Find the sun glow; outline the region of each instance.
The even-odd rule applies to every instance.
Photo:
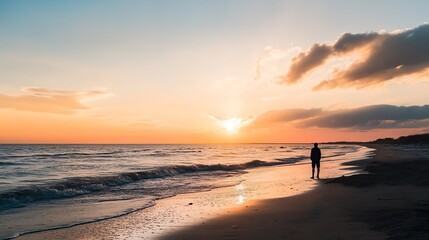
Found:
[[[224,120],[220,122],[221,126],[229,132],[231,132],[232,133],[237,131],[241,124],[241,119],[237,118],[232,118],[230,119]]]
[[[237,117],[232,117],[234,118],[224,119],[226,120],[221,120],[214,118],[217,121],[221,128],[225,129],[227,132],[231,133],[235,133],[241,128],[244,126],[249,124],[254,119],[244,119]]]

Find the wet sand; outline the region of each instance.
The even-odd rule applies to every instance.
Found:
[[[309,179],[310,167],[308,163],[288,166],[256,169],[245,175],[242,184],[227,188],[215,189],[211,191],[180,195],[158,201],[156,206],[124,216],[98,222],[68,228],[25,235],[16,239],[313,239],[429,239],[429,193],[427,173],[429,172],[429,147],[374,145],[368,146],[377,149],[376,155],[371,159],[349,162],[345,161],[322,162],[322,180],[317,181]],[[368,173],[341,177],[337,177],[364,167]]]

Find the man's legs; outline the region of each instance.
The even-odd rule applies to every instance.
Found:
[[[312,177],[310,178],[314,178],[315,162],[313,160],[312,162]]]
[[[319,180],[320,166],[320,162],[321,161],[317,162],[317,177]],[[313,169],[313,177],[314,175],[314,167]]]

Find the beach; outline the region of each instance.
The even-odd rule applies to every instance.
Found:
[[[132,236],[138,239],[154,239],[169,232],[199,223],[202,218],[209,219],[220,215],[238,206],[257,200],[296,195],[313,188],[318,182],[309,178],[309,162],[308,155],[312,144],[267,144],[171,145],[144,145],[1,145],[0,157],[2,166],[0,170],[0,179],[3,179],[0,186],[0,239],[7,239],[27,234],[52,230],[70,229],[72,231],[61,238],[70,239],[81,239],[81,229],[87,229],[89,236],[97,233],[96,239],[119,235]],[[340,145],[324,144],[324,177],[333,177],[351,173],[351,170],[341,170],[340,163],[346,161],[367,158],[372,152],[370,148],[354,145]],[[111,228],[112,222],[120,227]],[[100,228],[95,232],[92,228]]]
[[[0,240],[269,240],[406,239],[429,240],[429,23],[428,17],[429,1],[316,1],[269,0],[265,1],[227,0],[205,1],[106,1],[2,0],[0,4],[0,209]]]
[[[184,194],[158,201],[156,205],[143,211],[137,211],[120,217],[72,227],[24,235],[16,239],[307,239],[311,238],[326,239],[428,239],[428,227],[424,224],[428,219],[429,203],[427,199],[429,195],[428,181],[425,175],[429,166],[429,148],[420,146],[370,145],[366,147],[376,149],[374,157],[362,160],[322,162],[321,180],[310,180],[310,165],[306,163],[286,166],[255,169],[247,174],[247,180],[233,187],[214,189],[210,191]],[[168,224],[152,221],[157,216]]]
[[[326,180],[312,191],[299,195],[287,198],[281,198],[257,202],[249,209],[215,219],[206,224],[192,227],[187,229],[164,237],[163,239],[315,239],[429,239],[429,228],[427,224],[429,217],[429,181],[426,175],[429,169],[428,147],[418,146],[369,145],[377,150],[375,156],[371,159],[348,163],[349,166],[364,166],[368,173]]]

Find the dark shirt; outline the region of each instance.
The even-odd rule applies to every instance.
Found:
[[[310,159],[313,161],[320,161],[321,157],[321,152],[319,148],[318,147],[314,147],[313,149],[312,147]]]

